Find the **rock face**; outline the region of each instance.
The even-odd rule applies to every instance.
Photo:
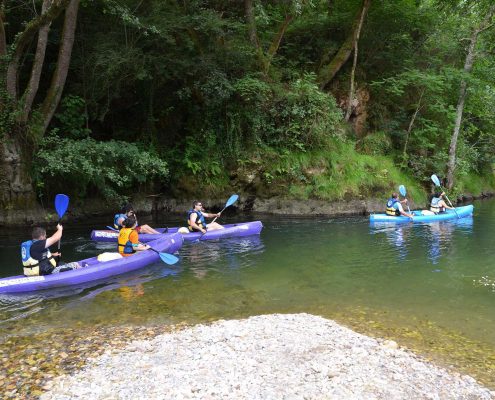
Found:
[[[306,314],[288,315],[277,314],[253,317],[238,321],[220,321],[210,325],[200,325],[180,331],[158,336],[150,341],[133,341],[125,350],[109,351],[93,360],[81,371],[72,376],[63,376],[56,379],[41,399],[132,399],[136,398],[157,399],[480,399],[494,399],[493,393],[479,385],[473,378],[450,373],[426,362],[413,354],[397,347],[394,342],[377,340],[354,332],[330,320]]]

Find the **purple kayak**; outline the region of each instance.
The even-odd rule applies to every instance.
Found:
[[[9,277],[0,279],[0,293],[19,293],[50,289],[83,284],[94,281],[99,281],[113,276],[122,274],[139,269],[156,262],[160,260],[159,254],[151,250],[145,250],[131,256],[104,262],[98,261],[97,257],[88,258],[77,262],[85,267],[69,271],[43,276],[33,276],[27,277],[23,275]],[[176,252],[183,244],[183,239],[181,234],[171,234],[169,235],[159,235],[155,240],[148,243],[153,249],[159,252],[170,253]]]
[[[182,234],[185,241],[206,240],[211,240],[223,238],[240,237],[260,234],[263,227],[262,223],[259,221],[249,222],[223,225],[225,229],[212,230],[203,235],[199,232],[191,232]],[[91,233],[91,240],[99,242],[116,242],[118,237],[118,232],[113,230],[107,229],[109,230],[93,230]],[[157,235],[155,234],[139,234],[139,240],[142,242],[148,242],[156,239]],[[158,228],[156,230],[162,233],[177,233],[179,229],[177,226],[173,228]]]

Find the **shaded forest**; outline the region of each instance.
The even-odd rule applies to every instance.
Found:
[[[431,189],[430,175],[435,172],[453,194],[478,193],[495,189],[495,6],[488,0],[469,2],[454,0],[179,0],[56,0],[0,1],[0,68],[1,202],[4,208],[27,208],[42,197],[63,191],[81,201],[95,196],[117,204],[135,192],[164,193],[172,197],[224,195],[236,191],[261,197],[280,196],[285,198],[343,200],[356,197],[385,196],[401,182],[419,199]]]

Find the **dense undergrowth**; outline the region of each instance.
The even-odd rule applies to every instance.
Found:
[[[277,196],[298,199],[348,200],[355,198],[385,198],[402,183],[416,203],[425,200],[434,189],[430,177],[433,173],[445,179],[461,81],[468,86],[460,134],[457,140],[454,187],[448,192],[451,198],[467,193],[477,194],[495,190],[495,102],[493,36],[491,26],[478,37],[474,67],[468,75],[463,68],[466,50],[465,40],[480,23],[492,3],[482,0],[476,5],[455,1],[447,9],[443,2],[402,0],[371,2],[361,33],[355,75],[350,56],[329,82],[321,79],[341,57],[365,1],[259,1],[231,2],[198,0],[181,3],[152,0],[135,6],[125,0],[81,7],[71,69],[60,106],[45,136],[35,139],[32,174],[39,196],[65,191],[84,201],[85,196],[98,196],[117,204],[139,192],[158,193],[179,197],[223,196],[232,192],[263,197]],[[353,75],[356,88],[347,121],[344,117],[349,105],[349,85]],[[23,11],[10,11],[17,24],[23,21]]]

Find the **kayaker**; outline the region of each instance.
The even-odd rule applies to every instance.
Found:
[[[446,194],[443,192],[437,192],[433,194],[430,205],[430,211],[434,212],[436,214],[440,213],[445,212],[446,209],[454,209],[454,207],[452,207],[446,204],[447,203],[443,200],[443,196]]]
[[[115,229],[121,229],[123,226],[123,221],[128,217],[132,215],[136,218],[137,223],[137,218],[134,210],[132,204],[129,203],[123,206],[122,212],[115,215],[114,218],[114,225]],[[153,234],[159,234],[159,232],[149,226],[150,225],[137,225],[136,229],[138,233]]]
[[[392,193],[391,198],[388,199],[386,207],[386,214],[392,216],[405,216],[411,218],[413,218],[413,214],[412,214],[405,212],[402,206],[402,203],[406,204],[407,202],[407,198],[404,198],[401,202],[398,197],[399,197],[397,193]]]
[[[139,251],[148,250],[150,247],[147,245],[139,243],[138,233],[136,229],[137,223],[135,216],[129,215],[123,222],[123,227],[120,231],[118,239],[118,251],[121,255],[125,257],[130,256]]]
[[[47,238],[45,229],[41,227],[34,227],[32,233],[32,240],[26,241],[21,244],[21,256],[23,265],[24,275],[29,276],[47,275],[67,271],[74,269],[80,268],[80,265],[76,262],[58,265],[57,258],[59,261],[61,254],[60,252],[51,253],[49,247],[58,242],[62,238],[63,227],[58,223],[56,232],[51,237]]]
[[[216,218],[220,217],[221,213],[206,213],[201,202],[199,201],[193,201],[193,208],[187,212],[188,220],[188,228],[191,232],[195,231],[205,233],[209,230],[223,229],[224,227],[214,221],[210,224],[206,224],[205,218]]]

